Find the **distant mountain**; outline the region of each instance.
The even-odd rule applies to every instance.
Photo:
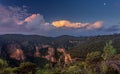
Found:
[[[103,45],[106,41],[111,40],[114,42],[119,42],[120,40],[120,34],[108,35],[95,36],[85,37],[78,37],[66,35],[61,36],[57,37],[50,37],[35,35],[30,35],[14,34],[6,34],[4,35],[0,35],[0,45],[3,45],[11,43],[16,43],[21,44],[27,42],[33,45],[41,45],[46,44],[50,45],[54,47],[65,47],[66,45],[66,48],[79,46],[79,45],[81,46],[83,44],[87,45],[86,44],[96,43],[103,42]]]
[[[36,35],[29,35],[15,34],[8,34],[4,35],[0,35],[0,45],[12,43],[16,43],[20,44],[26,42],[28,42],[32,44],[33,45],[38,45],[47,44],[57,47],[63,47],[67,45],[65,44],[68,44],[70,40],[79,40],[80,38],[81,37],[77,37],[65,35],[57,37],[48,37]]]

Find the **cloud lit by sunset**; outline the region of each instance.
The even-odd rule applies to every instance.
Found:
[[[119,33],[120,27],[119,22],[120,17],[119,16],[120,11],[118,6],[109,7],[109,4],[105,2],[100,1],[100,2],[98,5],[97,2],[98,1],[93,2],[90,3],[83,0],[84,1],[79,0],[78,2],[74,1],[69,1],[63,0],[63,2],[55,1],[53,2],[48,0],[44,2],[40,0],[40,1],[36,2],[39,4],[33,3],[36,1],[32,0],[29,1],[34,4],[29,4],[30,3],[26,0],[14,0],[12,1],[16,3],[7,2],[10,0],[0,0],[0,34],[15,34],[13,33],[20,34],[33,34],[49,36],[68,35],[91,35],[107,34],[114,33]],[[117,7],[118,9],[114,8]],[[94,4],[95,2],[96,2],[96,4]],[[50,4],[47,3],[49,2]],[[26,4],[27,2],[28,4]],[[14,5],[15,4],[17,5]]]
[[[80,28],[84,27],[88,25],[88,23],[81,23],[79,22],[73,23],[69,21],[65,20],[59,20],[61,21],[56,21],[52,22],[53,26],[57,27],[58,28],[62,27],[73,28]]]
[[[81,28],[90,29],[94,29],[101,28],[103,24],[103,22],[99,21],[94,22],[93,24],[89,23],[85,23],[77,22],[73,22],[73,23],[67,20],[59,20],[61,21],[57,21],[51,22],[53,23],[51,24],[57,28],[65,27],[68,28]]]

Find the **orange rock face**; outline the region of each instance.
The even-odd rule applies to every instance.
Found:
[[[40,57],[39,47],[36,47],[34,55],[36,57]]]
[[[72,61],[70,54],[66,54],[64,59],[65,63],[65,64],[69,64],[73,62]]]
[[[24,60],[25,58],[22,50],[21,49],[16,49],[12,54],[11,52],[10,57],[17,60]]]
[[[48,54],[44,56],[40,55],[43,54],[39,51],[39,47],[36,47],[34,55],[35,57],[39,57],[44,58],[52,62],[61,62],[59,61],[63,60],[65,64],[69,64],[73,62],[72,61],[70,54],[69,54],[65,51],[66,50],[62,48],[58,48],[57,51],[61,53],[62,53],[58,59],[60,60],[56,60],[55,55],[55,49],[51,47],[48,47],[48,51],[47,52]],[[40,49],[41,49],[41,48],[40,47]]]
[[[45,56],[46,59],[51,61],[52,62],[56,62],[56,61],[55,57],[54,59],[55,49],[51,48],[48,48],[48,55]]]
[[[71,54],[69,54],[65,51],[66,50],[62,48],[58,48],[57,51],[59,51],[59,52],[64,54],[60,56],[59,61],[63,59],[64,59],[64,63],[67,64],[68,64],[72,63],[72,59],[70,55]],[[61,59],[61,57],[62,57],[62,58]]]

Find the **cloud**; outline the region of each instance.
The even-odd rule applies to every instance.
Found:
[[[120,28],[120,26],[110,26],[107,28],[105,28],[102,21],[96,21],[92,23],[86,23],[76,22],[72,22],[68,20],[64,20],[54,21],[52,23],[46,22],[43,16],[43,15],[40,14],[28,13],[28,9],[27,11],[26,6],[21,7],[5,6],[0,4],[0,34],[10,34],[12,33],[17,34],[21,33],[19,34],[33,34],[49,36],[53,36],[66,35],[85,36],[91,35],[95,35],[112,32],[114,31],[118,31]]]
[[[16,24],[22,25],[26,23],[30,23],[28,24],[32,23],[37,22],[39,21],[40,23],[44,23],[44,20],[42,15],[38,14],[33,14],[29,16],[24,19],[23,21],[20,21]],[[34,21],[35,22],[33,22],[33,21]]]
[[[103,23],[104,22],[99,21],[95,21],[97,22],[90,24],[92,23],[87,23],[75,22],[71,22],[67,20],[61,20],[59,21],[53,21],[52,24],[54,27],[59,28],[65,27],[68,28],[82,28],[90,30],[91,29],[97,29],[102,27]]]
[[[36,31],[38,32],[45,31],[45,32],[50,30],[54,27],[50,24],[51,23],[45,22],[44,17],[40,14],[31,14],[31,15],[27,17],[23,20],[18,23],[18,24],[23,26],[27,28],[26,29],[33,31],[37,32]]]
[[[102,29],[107,32],[116,32],[120,31],[120,25],[112,25],[112,26]]]
[[[40,14],[32,14],[28,13],[26,8],[24,8],[26,6],[23,6],[23,8],[18,7],[7,6],[1,5],[0,6],[0,34],[13,33],[33,34],[43,34],[47,31],[51,29],[52,29],[52,25],[50,25],[47,21],[46,23],[42,15]]]
[[[85,28],[90,29],[98,29],[102,27],[103,27],[103,22],[101,21],[97,21],[92,24],[90,24]]]
[[[82,28],[88,25],[88,23],[77,23],[79,22],[73,23],[72,22],[65,20],[61,20],[59,21],[54,21],[53,20],[52,25],[58,28],[64,27],[71,28]]]
[[[9,7],[1,5],[0,6],[0,22],[1,24],[10,23],[15,24],[25,17],[29,15],[26,10],[27,9],[23,9],[19,7],[15,7],[7,6]]]

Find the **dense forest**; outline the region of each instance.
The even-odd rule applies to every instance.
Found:
[[[120,45],[119,47],[120,39],[120,34],[108,35],[97,36],[83,37],[78,37],[63,35],[65,36],[53,37],[49,37],[34,35],[28,35],[12,34],[9,34],[5,35],[1,35],[0,38],[0,74],[120,74]]]

